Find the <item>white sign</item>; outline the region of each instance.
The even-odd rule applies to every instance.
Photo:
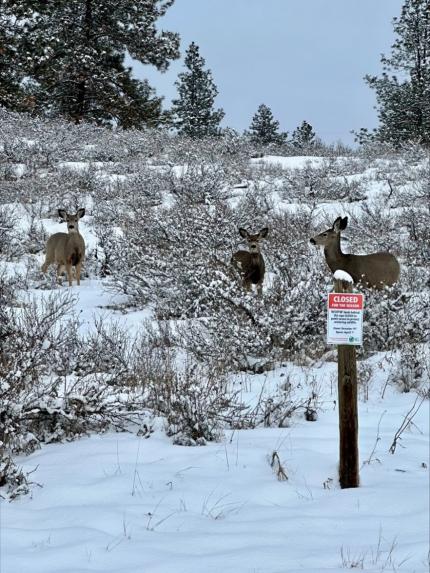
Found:
[[[327,344],[346,345],[362,345],[364,295],[355,293],[329,293],[328,304],[327,339]]]

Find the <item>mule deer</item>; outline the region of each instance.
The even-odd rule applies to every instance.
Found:
[[[249,251],[241,250],[234,253],[231,260],[232,264],[239,272],[242,278],[242,283],[245,290],[250,291],[252,283],[256,285],[259,296],[262,296],[262,288],[265,271],[265,265],[263,256],[261,255],[259,241],[267,236],[268,232],[268,227],[262,229],[256,234],[250,234],[245,228],[239,228],[240,235],[247,240]]]
[[[310,239],[311,244],[324,246],[324,252],[327,263],[331,271],[342,270],[348,273],[356,283],[379,290],[387,286],[391,286],[398,281],[400,270],[399,264],[395,256],[387,252],[382,252],[366,255],[362,255],[346,254],[342,253],[340,243],[340,232],[347,227],[348,217],[338,217],[334,222],[332,227]]]
[[[75,266],[77,284],[80,285],[81,266],[85,256],[85,243],[83,237],[80,235],[78,225],[79,219],[83,217],[86,209],[80,208],[75,215],[68,214],[65,209],[58,209],[59,216],[67,223],[68,233],[59,232],[52,235],[48,240],[46,246],[46,256],[45,261],[41,269],[45,274],[49,265],[53,263],[57,263],[57,276],[58,280],[65,267],[67,274],[69,286],[72,286],[72,266]]]

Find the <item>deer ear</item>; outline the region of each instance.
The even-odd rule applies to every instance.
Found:
[[[341,219],[339,216],[334,222],[332,228],[334,231],[339,232],[340,230],[340,223]]]
[[[259,231],[259,234],[260,238],[265,238],[267,235],[269,231],[268,227],[266,227],[264,228]]]
[[[243,228],[239,228],[239,233],[243,238],[247,238],[249,233],[248,232],[247,230]]]
[[[343,218],[342,218],[340,222],[340,230],[344,230],[347,226],[348,222],[348,218],[347,216]]]
[[[78,208],[77,215],[79,219],[83,217],[85,214],[85,208],[80,208],[79,210]]]
[[[64,220],[66,220],[67,217],[67,213],[65,209],[58,209],[58,213],[59,217],[63,219]]]

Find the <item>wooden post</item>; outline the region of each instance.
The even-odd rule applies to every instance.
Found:
[[[338,345],[338,396],[340,440],[339,457],[339,480],[341,488],[359,487],[359,462],[358,439],[358,409],[357,386],[357,371],[355,346],[345,345]],[[335,280],[334,288],[335,292],[352,293],[352,283],[340,280]]]

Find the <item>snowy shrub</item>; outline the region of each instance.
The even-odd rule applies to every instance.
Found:
[[[425,395],[429,396],[430,372],[430,355],[426,348],[422,345],[406,343],[400,350],[400,358],[397,366],[391,374],[391,381],[397,385],[402,392],[410,392],[411,390],[420,391]]]
[[[365,182],[363,178],[358,179],[347,176],[356,171],[357,165],[348,170],[349,165],[338,161],[334,160],[326,160],[321,164],[312,164],[310,160],[303,168],[291,169],[283,169],[278,180],[281,182],[280,191],[284,200],[312,204],[327,201],[334,201],[351,202],[365,199]]]
[[[214,200],[226,199],[225,193],[223,194],[224,188],[228,182],[227,175],[219,164],[215,163],[211,164],[189,163],[184,167],[180,173],[170,172],[169,190],[172,195],[179,198],[182,202],[186,201],[194,205],[199,204],[209,204]]]
[[[80,346],[80,351],[73,369],[79,377],[103,374],[103,382],[107,384],[128,386],[136,384],[133,369],[134,364],[133,343],[126,329],[120,327],[117,323],[112,322],[106,323],[100,319],[95,321],[93,327],[88,334],[84,337]]]
[[[428,269],[428,262],[430,259],[430,227],[429,223],[430,217],[430,202],[426,208],[419,208],[415,207],[416,203],[414,201],[411,206],[404,209],[402,215],[397,217],[397,223],[400,229],[404,231],[398,238],[398,250],[410,266],[415,266],[419,268]],[[411,286],[419,289],[419,283]],[[421,274],[422,277],[420,282],[422,282],[423,274]]]
[[[1,349],[2,355],[1,372],[6,388],[10,388],[12,392],[24,390],[30,383],[34,388],[40,384],[43,376],[61,367],[63,357],[62,352],[67,355],[70,341],[70,328],[73,329],[73,320],[66,321],[66,326],[61,325],[61,320],[71,311],[74,301],[69,292],[52,294],[40,302],[34,300],[20,304],[22,308],[18,310],[10,306],[5,310],[12,335],[7,338]]]
[[[281,428],[290,426],[292,417],[295,412],[300,409],[304,409],[304,402],[293,399],[292,386],[287,390],[279,390],[261,398],[256,407],[248,416],[253,422],[251,427],[256,427],[260,426],[267,427],[277,427]]]
[[[357,361],[357,374],[358,390],[360,399],[366,402],[369,400],[370,393],[370,389],[373,375],[373,366],[364,360]]]
[[[46,243],[48,236],[43,224],[40,220],[35,208],[36,204],[30,203],[24,206],[29,216],[29,224],[24,235],[20,239],[20,245],[24,253],[35,254],[42,252],[45,248]]]
[[[183,369],[178,369],[173,376],[166,379],[161,379],[157,384],[150,387],[151,402],[157,413],[163,415],[166,420],[166,433],[173,438],[174,443],[182,445],[203,445],[208,441],[219,440],[227,421],[235,417],[235,412],[240,409],[236,394],[229,391],[227,380],[225,374],[213,365],[202,366],[194,362],[186,361]]]
[[[324,351],[325,301],[322,295],[323,290],[319,291],[316,276],[300,282],[295,288],[289,289],[281,280],[275,281],[268,293],[260,301],[255,295],[244,293],[240,286],[232,285],[228,290],[227,285],[216,292],[217,284],[213,285],[212,293],[216,295],[220,305],[210,318],[199,322],[193,322],[183,334],[189,350],[202,357],[215,357],[222,363],[236,370],[247,370],[258,372],[272,368],[275,362],[285,359],[303,360],[307,356],[318,357]]]
[[[5,492],[6,496],[0,494],[0,499],[5,497],[9,500],[13,500],[20,496],[28,494],[30,491],[30,485],[28,477],[17,465],[10,453],[6,451],[0,446],[0,487],[5,488],[3,491]]]
[[[16,233],[17,218],[15,212],[10,208],[0,205],[0,257],[9,258],[20,253],[20,248]]]
[[[143,372],[141,364],[143,343],[138,347],[133,346],[126,333],[113,326],[106,328],[97,322],[95,331],[83,339],[79,337],[77,321],[71,312],[74,301],[69,292],[52,294],[41,301],[29,301],[16,308],[13,282],[0,276],[0,422],[0,483],[7,486],[14,496],[25,492],[28,484],[25,476],[20,473],[11,459],[12,454],[29,453],[40,447],[40,444],[72,439],[91,432],[112,429],[123,431],[133,428],[146,436],[151,432],[152,418],[146,407]]]
[[[430,341],[430,296],[429,292],[421,293],[403,292],[401,282],[399,284],[383,291],[366,291],[366,299],[364,317],[364,350],[369,351],[379,351],[397,349],[401,348],[405,343],[424,343]]]
[[[5,359],[4,350],[7,339],[9,337],[14,333],[13,321],[9,311],[10,307],[15,303],[15,295],[16,281],[11,277],[7,276],[4,271],[0,273],[0,349],[1,357],[0,365],[2,365]]]
[[[115,242],[108,245],[111,249],[104,251],[110,262],[112,286],[129,297],[131,303],[140,306],[150,302],[155,305],[157,315],[166,318],[199,316],[205,309],[207,275],[213,272],[217,265],[226,265],[230,259],[232,238],[237,232],[237,227],[233,222],[231,212],[225,204],[219,201],[210,205],[189,205],[186,198],[171,208],[150,209],[144,203],[136,202],[130,206],[129,212],[122,217],[122,229]]]
[[[220,164],[225,171],[237,176],[243,169],[247,169],[249,157],[251,156],[251,151],[248,140],[242,137],[232,130],[225,130],[221,136],[197,139],[184,136],[178,136],[170,139],[170,144],[167,150],[169,161],[174,164],[185,165],[190,163],[211,164],[215,161]]]

